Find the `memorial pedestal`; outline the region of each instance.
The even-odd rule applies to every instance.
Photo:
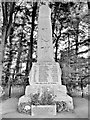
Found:
[[[31,98],[33,94],[34,96],[35,94],[38,98],[39,99],[40,99],[41,96],[44,95],[44,92],[49,93],[53,97],[54,95],[54,99],[55,103],[60,102],[60,103],[64,102],[68,108],[68,110],[73,110],[73,99],[69,96],[67,95],[67,91],[66,86],[62,85],[61,84],[61,71],[59,67],[59,64],[58,64],[54,62],[53,63],[51,62],[46,62],[42,64],[36,63],[33,64],[30,74],[30,78],[29,79],[30,85],[27,86],[25,92],[25,96],[21,97],[19,100],[19,104],[25,102],[26,100],[26,104],[29,100],[29,102],[33,100]],[[56,106],[51,104],[50,105],[46,104],[45,105],[41,104],[41,103],[40,101],[39,105],[35,106],[31,105],[31,114],[32,116],[43,115],[43,116],[46,115],[56,115]],[[38,93],[39,93],[39,97],[38,97]],[[37,100],[35,101],[36,103],[37,101]],[[35,98],[33,99],[35,100]]]
[[[39,115],[43,116],[52,115],[56,115],[56,105],[38,105],[36,106],[32,105],[31,108],[31,115],[34,116],[41,116]]]
[[[54,84],[61,85],[61,69],[59,65],[59,63],[55,62],[42,62],[40,63],[33,63],[29,77],[29,81],[30,85],[41,84],[45,85],[43,84],[49,84],[53,85]]]

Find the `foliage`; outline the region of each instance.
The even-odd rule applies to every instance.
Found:
[[[69,111],[67,104],[63,101],[59,102],[58,100],[56,103],[56,109],[58,113],[62,111]]]
[[[55,104],[54,101],[55,96],[50,93],[51,92],[45,91],[44,92],[41,96],[40,101],[41,106],[42,105],[50,105]]]
[[[20,105],[18,107],[18,112],[28,114],[30,115],[31,113],[31,105],[28,101],[28,103],[20,103]]]
[[[39,105],[40,104],[39,101],[39,97],[40,93],[32,95],[31,100],[31,104],[34,105]]]
[[[54,101],[55,96],[50,93],[51,92],[45,91],[41,94],[42,93],[36,93],[38,94],[31,95],[31,102],[32,100],[31,104],[36,105],[50,105],[55,104]]]
[[[56,61],[60,62],[60,66],[62,67],[62,80],[65,84],[69,84],[72,80],[73,87],[78,82],[83,81],[82,84],[88,83],[88,79],[90,78],[89,74],[88,76],[90,66],[89,61],[88,63],[89,59],[90,58],[88,54],[90,42],[88,38],[88,33],[89,17],[88,12],[87,3],[81,2],[76,2],[78,3],[72,2],[64,2],[66,3],[60,2],[56,2],[54,3],[50,3],[51,11],[52,11],[51,15],[52,25],[52,29],[53,43],[55,58]],[[0,28],[0,35],[3,27],[3,32],[4,34],[6,29],[7,31],[6,38],[5,38],[3,33],[3,36],[5,41],[4,48],[4,55],[2,79],[2,83],[8,85],[12,80],[12,84],[20,84],[24,83],[29,80],[28,79],[31,63],[36,61],[37,59],[37,52],[36,54],[37,48],[37,42],[38,22],[38,14],[39,4],[29,2],[13,3],[6,2],[1,6],[0,7],[6,9],[6,13],[2,14],[3,11],[0,11],[1,16],[2,16]],[[13,5],[15,6],[14,7],[13,11],[11,11]],[[12,15],[10,18],[10,13],[12,13]],[[33,45],[32,50],[31,49],[31,45],[32,47]]]

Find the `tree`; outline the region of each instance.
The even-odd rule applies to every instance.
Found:
[[[71,5],[71,3],[69,3],[70,7],[69,7],[71,11],[70,12],[69,16],[68,17],[70,21],[68,23],[69,28],[66,30],[65,31],[62,36],[64,41],[65,41],[66,45],[65,48],[62,49],[62,53],[63,55],[61,56],[62,60],[61,61],[61,65],[64,61],[64,64],[69,65],[70,65],[69,67],[73,68],[72,69],[72,72],[70,77],[69,74],[66,74],[70,71],[67,72],[65,67],[64,66],[65,70],[63,70],[63,79],[65,83],[65,78],[67,83],[68,83],[70,79],[70,83],[72,80],[76,85],[76,82],[80,82],[79,80],[83,81],[80,79],[84,78],[83,80],[85,83],[85,80],[86,82],[85,77],[86,79],[90,76],[86,75],[88,74],[88,72],[86,73],[82,74],[83,70],[88,71],[87,64],[86,60],[89,58],[85,58],[85,61],[82,60],[84,59],[80,56],[84,53],[86,54],[87,53],[89,49],[83,50],[83,49],[81,50],[82,47],[86,47],[86,49],[89,44],[90,44],[89,41],[87,34],[87,29],[88,29],[87,25],[88,25],[87,21],[87,17],[88,17],[86,4],[80,3],[75,3]],[[68,66],[67,68],[69,70]],[[85,5],[85,10],[84,8]],[[78,62],[81,61],[83,62]],[[87,77],[85,76],[89,76]]]
[[[4,52],[5,44],[7,44],[7,40],[10,35],[12,27],[13,27],[12,20],[13,22],[13,15],[15,6],[15,2],[9,2],[11,3],[7,2],[2,2],[2,6],[3,18],[3,24],[2,29],[3,27],[2,32],[2,41],[1,46],[2,44],[1,55],[1,59],[0,63],[2,64],[4,60]],[[0,74],[1,75],[2,75],[2,71]]]
[[[55,61],[58,61],[59,48],[61,43],[59,42],[64,41],[63,36],[63,34],[66,34],[62,31],[67,31],[65,30],[69,29],[70,21],[70,16],[69,18],[70,14],[70,7],[69,3],[65,3],[57,2],[54,4],[53,10],[54,9],[52,13],[52,26],[53,36],[55,47]]]

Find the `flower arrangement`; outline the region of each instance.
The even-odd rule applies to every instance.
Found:
[[[18,107],[18,111],[21,113],[31,114],[31,103],[28,102],[28,103],[23,102],[25,103],[20,103],[20,105]]]
[[[41,93],[35,93],[37,94],[32,94],[31,97],[31,105],[39,105],[39,101],[41,100],[39,100],[40,96],[39,98],[40,94]]]
[[[44,91],[43,92],[43,93],[38,92],[37,94],[31,95],[31,105],[50,105],[55,104],[54,100],[55,96],[51,93],[51,91],[46,90]]]
[[[63,101],[57,101],[56,104],[56,109],[58,113],[62,111],[69,111],[67,104]]]

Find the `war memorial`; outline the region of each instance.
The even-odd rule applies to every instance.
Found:
[[[28,113],[32,116],[36,116],[40,115],[44,116],[51,115],[55,115],[60,111],[63,109],[64,109],[68,110],[66,111],[73,110],[73,98],[68,95],[67,94],[67,90],[65,85],[62,85],[61,78],[62,71],[58,62],[55,62],[54,57],[52,39],[52,34],[51,15],[51,10],[48,5],[49,4],[42,4],[39,9],[38,26],[38,32],[37,51],[37,62],[35,63],[33,63],[29,76],[29,84],[31,85],[26,86],[25,95],[19,98],[18,107],[19,112],[24,112]],[[22,111],[21,109],[22,107]],[[66,108],[63,108],[64,107]]]

